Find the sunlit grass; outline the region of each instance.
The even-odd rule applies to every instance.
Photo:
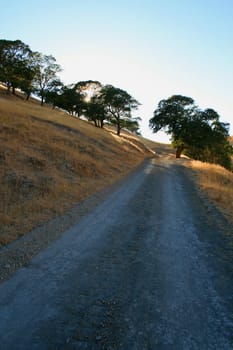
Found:
[[[202,190],[206,192],[209,197],[214,203],[224,214],[233,225],[233,173],[218,165],[209,164],[196,161],[191,161],[190,164],[191,168],[195,170],[197,177],[198,182]]]
[[[46,107],[42,107],[35,101],[27,102],[1,92],[0,97],[0,189],[1,196],[0,215],[1,228],[0,235],[0,245],[5,244],[21,236],[35,227],[68,210],[92,194],[110,185],[125,175],[142,162],[144,158],[153,155],[139,138],[126,134],[121,137],[115,136],[113,130],[101,130],[89,123],[70,116],[63,112]]]

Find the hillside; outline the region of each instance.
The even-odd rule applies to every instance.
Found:
[[[1,227],[0,246],[17,238],[41,224],[65,212],[90,195],[105,188],[124,176],[141,163],[147,157],[154,155],[148,147],[156,147],[155,143],[140,138],[127,133],[117,136],[114,130],[100,129],[87,122],[81,120],[47,106],[41,107],[37,102],[32,100],[28,102],[12,95],[7,95],[5,91],[1,89],[0,98],[0,113],[1,137],[0,156],[1,179],[0,188],[1,196],[0,217]]]
[[[58,110],[53,110],[47,106],[41,107],[37,101],[33,100],[27,102],[15,96],[6,94],[5,90],[0,90],[0,190],[1,195],[0,216],[1,227],[0,236],[0,246],[10,242],[30,231],[34,228],[66,212],[93,194],[107,188],[133,170],[146,158],[154,155],[153,149],[162,155],[166,155],[173,152],[169,145],[160,144],[125,132],[119,137],[113,128],[100,129],[89,123],[76,118]],[[222,167],[205,163],[191,161],[184,157],[185,164],[193,169],[197,175],[196,180],[201,188],[233,224],[233,174]]]

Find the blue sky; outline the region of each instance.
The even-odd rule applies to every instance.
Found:
[[[143,119],[141,129],[144,136],[162,141],[169,140],[162,134],[152,135],[148,127],[148,122],[160,100],[175,94],[181,94],[192,97],[201,108],[213,108],[220,114],[221,120],[231,123],[230,133],[233,133],[233,0],[227,0],[131,0],[75,0],[45,1],[25,0],[8,2],[0,0],[0,38],[12,40],[19,39],[29,45],[32,50],[53,55],[64,70],[60,75],[65,84],[91,79],[98,80],[104,84],[110,84],[126,90],[143,105],[133,114]]]

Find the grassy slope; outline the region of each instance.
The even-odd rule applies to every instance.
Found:
[[[197,180],[201,188],[208,196],[213,202],[233,225],[233,173],[218,165],[211,164],[207,163],[203,163],[198,161],[192,161],[188,164],[195,172],[197,176]]]
[[[47,107],[40,107],[36,101],[27,102],[10,95],[6,95],[4,91],[0,89],[0,193],[1,197],[0,206],[0,246],[15,239],[29,231],[36,226],[68,210],[78,202],[86,198],[91,194],[108,186],[125,175],[142,162],[144,158],[152,155],[148,148],[156,149],[162,154],[172,153],[170,147],[125,133],[118,138],[112,130],[101,130],[88,123],[69,116],[61,111],[54,111]],[[197,174],[197,180],[202,188],[233,224],[233,174],[219,166],[198,162],[187,161],[186,165],[191,166]]]
[[[48,107],[42,107],[35,101],[27,102],[10,95],[1,90],[0,95],[0,172],[1,176],[0,189],[1,196],[0,215],[1,228],[0,235],[0,245],[6,244],[24,234],[43,222],[63,213],[91,194],[109,185],[125,175],[139,164],[152,153],[141,139],[126,133],[120,137],[116,136],[114,131],[101,130],[86,122],[70,116],[60,111],[55,111]],[[154,145],[150,141],[150,146]]]

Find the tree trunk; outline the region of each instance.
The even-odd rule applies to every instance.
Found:
[[[117,135],[120,135],[120,129],[121,131],[120,124],[120,123],[117,123]]]
[[[183,146],[178,146],[176,150],[176,158],[180,158],[181,156],[182,151],[184,150],[184,146],[182,145]]]
[[[41,99],[41,106],[45,105],[44,104],[44,96],[42,94]]]

